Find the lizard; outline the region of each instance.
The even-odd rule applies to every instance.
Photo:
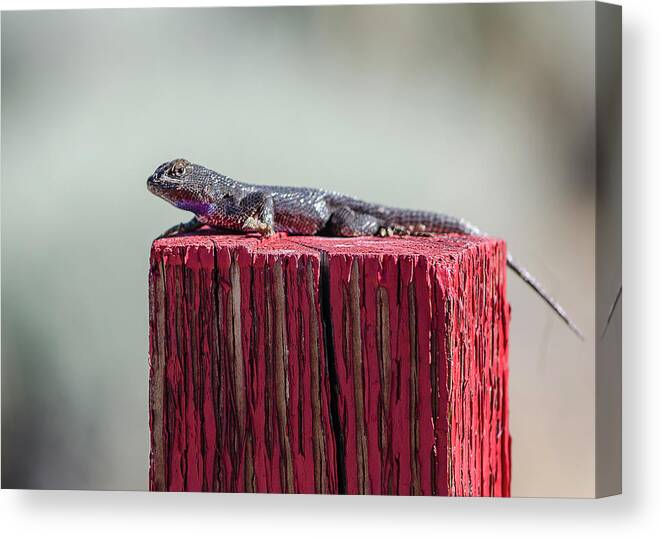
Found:
[[[178,208],[196,214],[191,220],[171,227],[159,237],[166,237],[180,233],[191,232],[205,225],[215,228],[246,232],[256,232],[264,236],[270,236],[278,232],[294,235],[326,235],[342,237],[445,234],[454,233],[481,236],[487,235],[464,219],[436,212],[403,209],[366,202],[356,198],[329,190],[305,187],[265,186],[241,182],[207,168],[180,158],[161,164],[147,180],[147,190]],[[507,265],[546,302],[577,336],[583,339],[583,334],[561,306],[529,271],[517,262],[508,251],[506,257]]]

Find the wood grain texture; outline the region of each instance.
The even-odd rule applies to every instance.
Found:
[[[507,334],[510,313],[505,296],[505,244],[498,240],[457,236],[418,238],[361,238],[283,237],[264,240],[255,237],[198,234],[154,241],[150,264],[150,490],[418,495],[510,495],[510,441],[507,418]]]

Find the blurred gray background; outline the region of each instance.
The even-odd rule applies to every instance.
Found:
[[[148,324],[147,275],[150,241],[167,227],[189,217],[146,192],[146,177],[163,161],[181,156],[240,179],[261,183],[321,186],[391,205],[441,211],[465,217],[492,234],[506,239],[512,251],[555,295],[586,332],[586,342],[579,341],[528,288],[510,272],[507,289],[512,308],[510,368],[511,430],[513,438],[513,495],[590,496],[594,494],[594,266],[595,262],[594,95],[594,3],[552,4],[210,9],[175,9],[15,12],[2,14],[2,486],[23,488],[146,489],[148,458]]]

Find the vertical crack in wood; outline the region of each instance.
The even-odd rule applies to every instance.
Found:
[[[325,362],[325,369],[329,379],[330,389],[330,397],[329,408],[331,427],[335,439],[336,453],[336,469],[338,494],[346,494],[347,490],[346,483],[346,473],[345,460],[346,440],[340,420],[339,407],[339,383],[336,363],[337,359],[334,347],[333,322],[332,324],[330,293],[330,272],[328,254],[321,249],[320,257],[319,297],[323,332],[323,339]]]
[[[275,384],[274,367],[274,350],[271,344],[274,340],[273,333],[273,318],[272,297],[271,272],[267,263],[264,267],[265,325],[264,339],[266,343],[264,351],[265,371],[265,419],[264,421],[266,448],[269,460],[273,458],[274,449],[273,420],[274,411],[273,408],[273,401],[275,393],[274,384]]]
[[[420,495],[421,491],[420,485],[419,464],[419,418],[417,401],[418,397],[418,334],[415,289],[415,285],[412,281],[408,286],[408,306],[410,349],[410,375],[409,408],[410,448],[411,454],[410,458],[411,472],[411,487],[410,491],[411,495]]]
[[[219,273],[218,254],[214,244],[213,273],[212,306],[213,319],[211,323],[212,327],[213,343],[211,347],[212,391],[216,432],[216,443],[212,475],[213,475],[213,491],[221,491],[221,481],[220,477],[221,467],[220,456],[223,444],[223,394],[221,367],[223,356],[221,341],[223,321],[222,292],[219,282],[220,277]]]
[[[188,444],[186,442],[187,437],[186,416],[186,393],[187,381],[185,360],[186,356],[185,352],[182,348],[185,343],[186,335],[181,333],[186,321],[185,308],[182,289],[183,285],[183,266],[179,263],[172,266],[172,282],[174,290],[174,304],[172,309],[174,321],[172,333],[175,341],[175,348],[174,359],[177,364],[177,369],[181,372],[182,382],[176,387],[177,415],[175,419],[175,427],[178,426],[177,435],[177,447],[180,451],[178,461],[173,462],[173,466],[177,464],[181,479],[176,486],[187,490],[188,484],[187,461]]]
[[[315,491],[321,493],[328,493],[327,477],[326,444],[324,439],[321,410],[322,406],[322,381],[320,368],[319,345],[318,335],[319,331],[319,322],[315,300],[315,285],[312,261],[309,260],[306,267],[306,278],[307,298],[309,302],[310,317],[309,338],[310,360],[310,396],[312,411],[313,445]]]
[[[455,454],[455,448],[453,442],[453,435],[455,415],[452,400],[454,392],[454,371],[453,366],[454,340],[455,330],[453,326],[448,326],[446,332],[444,346],[445,346],[446,368],[446,384],[448,397],[447,408],[447,428],[446,441],[448,449],[447,467],[448,485],[448,495],[452,496],[456,494],[456,486],[454,462]],[[452,295],[446,292],[445,309],[444,315],[445,319],[454,319],[454,301]]]
[[[367,445],[365,427],[365,420],[363,371],[360,304],[361,299],[358,260],[354,259],[351,268],[351,274],[349,284],[349,300],[351,345],[355,406],[356,428],[356,443],[358,471],[358,480],[359,494],[369,494],[370,490],[368,478]]]
[[[443,329],[436,325],[438,315],[436,312],[438,307],[437,294],[438,281],[434,278],[430,290],[431,298],[431,312],[430,325],[432,328],[430,338],[430,351],[431,355],[430,368],[430,385],[432,420],[432,424],[434,439],[434,443],[431,456],[431,495],[440,495],[438,484],[439,477],[437,471],[442,458],[446,458],[448,454],[443,454],[443,449],[440,445],[441,440],[438,435],[438,430],[444,417],[439,417],[439,407],[440,399],[438,378],[441,367],[439,363],[443,356],[439,354],[439,332]]]
[[[387,290],[380,285],[377,289],[377,316],[376,320],[377,330],[377,353],[380,370],[380,385],[379,426],[380,440],[379,444],[382,457],[382,493],[392,494],[392,478],[389,464],[391,456],[390,440],[391,436],[390,425],[390,397],[391,363],[389,300]]]
[[[182,276],[184,308],[187,325],[183,328],[185,354],[187,405],[186,418],[188,434],[187,439],[187,488],[191,491],[200,491],[202,487],[202,463],[203,437],[201,433],[203,417],[201,411],[201,387],[199,341],[197,304],[199,300],[199,290],[196,284],[196,279],[199,275],[199,268],[194,269],[185,264],[181,266]],[[191,248],[193,256],[198,254]]]
[[[163,483],[167,491],[172,491],[172,468],[173,448],[175,433],[175,429],[173,417],[175,404],[174,399],[174,394],[168,378],[169,361],[171,360],[171,332],[170,321],[173,316],[171,309],[171,300],[167,285],[167,275],[165,258],[161,257],[160,262],[162,286],[163,286],[163,303],[162,303],[164,318],[163,332],[161,334],[163,345],[162,349],[163,355],[163,364],[165,380],[163,388],[164,392],[163,399],[163,436],[162,440],[164,456]]]
[[[253,446],[253,435],[251,431],[246,433],[245,450],[245,467],[244,476],[245,490],[247,493],[251,493],[255,492],[255,478],[253,458],[254,451]]]
[[[281,262],[277,260],[274,265],[273,275],[274,279],[275,325],[274,329],[275,335],[275,371],[276,401],[280,439],[283,450],[282,458],[283,476],[283,491],[291,494],[294,490],[293,463],[289,435],[289,429],[287,411],[288,407],[287,380],[288,375],[287,360],[285,316],[285,301],[284,282]]]
[[[232,259],[230,270],[231,292],[231,331],[232,335],[231,342],[231,357],[233,389],[233,400],[236,416],[236,425],[237,429],[235,437],[234,450],[238,464],[240,452],[245,451],[246,413],[246,391],[244,362],[242,341],[241,296],[240,268],[237,259]],[[233,470],[233,483],[237,482],[240,470],[237,464]]]

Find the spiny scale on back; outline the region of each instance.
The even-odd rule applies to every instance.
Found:
[[[365,202],[355,198],[327,190],[311,188],[253,185],[239,182],[181,158],[161,164],[148,179],[147,184],[150,191],[179,208],[196,214],[191,221],[174,226],[166,231],[163,236],[196,229],[204,225],[225,229],[253,232],[270,235],[276,232],[284,232],[294,235],[326,235],[337,236],[394,235],[448,233],[461,233],[471,235],[485,235],[480,230],[463,219],[433,212],[401,209]],[[584,336],[564,310],[543,288],[537,280],[508,253],[507,263],[565,322],[580,338]]]

